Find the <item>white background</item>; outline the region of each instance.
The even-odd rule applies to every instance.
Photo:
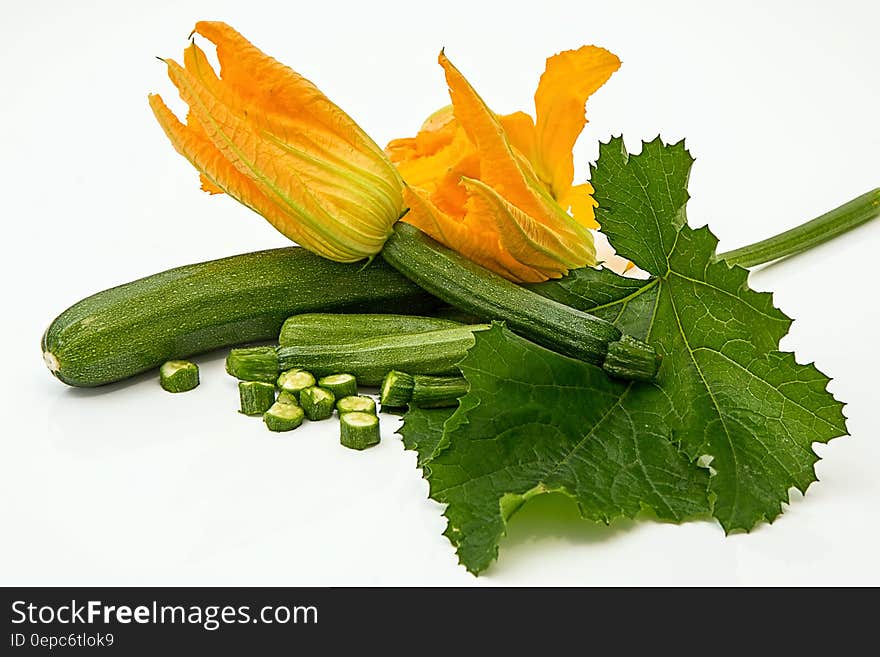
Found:
[[[587,43],[603,45],[620,55],[624,66],[588,104],[590,122],[576,151],[577,179],[584,179],[599,140],[622,132],[631,148],[660,132],[668,141],[684,137],[697,159],[691,181],[690,223],[710,223],[724,250],[767,237],[880,185],[880,51],[875,43],[880,16],[877,2],[456,2],[165,2],[5,3],[0,13],[0,209],[3,235],[0,400],[2,411],[0,468],[0,584],[473,585],[554,584],[880,584],[880,442],[877,272],[880,220],[804,256],[754,272],[753,287],[776,290],[776,304],[797,320],[784,345],[834,378],[831,390],[848,404],[850,436],[819,447],[818,482],[773,525],[729,538],[711,521],[677,526],[644,521],[598,526],[579,519],[567,501],[537,498],[513,519],[498,562],[478,579],[458,565],[438,505],[429,500],[413,454],[403,451],[393,418],[383,418],[383,444],[360,454],[338,446],[335,421],[281,436],[268,433],[259,420],[238,415],[236,384],[222,372],[222,354],[200,359],[203,384],[191,394],[167,395],[152,376],[93,391],[70,390],[49,376],[41,361],[38,338],[52,318],[79,298],[103,288],[183,264],[286,243],[262,218],[226,198],[200,193],[194,170],[172,150],[146,105],[148,91],[177,100],[155,55],[179,57],[196,19],[225,19],[264,50],[311,78],[380,142],[414,133],[425,116],[448,101],[436,55],[442,46],[496,111],[528,110],[546,56]]]

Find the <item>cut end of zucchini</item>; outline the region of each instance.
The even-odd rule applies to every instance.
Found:
[[[335,403],[335,395],[329,390],[315,386],[311,386],[302,390],[299,397],[300,404],[307,418],[311,421],[318,421],[327,419],[332,415]]]
[[[298,399],[303,390],[316,384],[316,379],[311,373],[300,369],[292,369],[281,373],[278,377],[276,383],[277,387],[281,390],[289,393]]]
[[[240,380],[269,382],[273,384],[278,376],[278,358],[274,347],[250,347],[232,349],[226,358],[226,371],[232,376]]]
[[[358,428],[375,426],[378,422],[378,417],[371,414],[359,412],[355,412],[348,415],[348,416],[345,420],[345,425]]]
[[[295,429],[301,425],[305,417],[305,413],[301,407],[292,404],[280,403],[276,402],[263,415],[264,421],[268,429],[275,432],[283,432]]]
[[[383,407],[398,408],[406,407],[410,401],[412,396],[414,385],[413,377],[407,373],[394,370],[388,372],[382,382],[380,390],[380,402]]]
[[[340,415],[353,412],[359,412],[372,414],[376,414],[376,403],[371,397],[354,395],[340,398],[336,403],[337,410]]]
[[[350,381],[355,378],[349,374],[336,374],[327,376],[321,378],[322,386],[323,384],[336,385]]]
[[[199,385],[199,370],[197,365],[189,361],[175,360],[164,362],[160,369],[160,383],[163,389],[169,392],[176,393],[189,391],[195,388]]]
[[[363,450],[380,442],[379,418],[372,414],[360,412],[351,412],[340,416],[340,441],[342,445],[352,449]]]
[[[53,374],[57,373],[60,369],[60,364],[56,356],[50,352],[46,351],[47,352],[43,352],[43,360],[47,367]]]
[[[297,406],[299,405],[299,401],[296,396],[292,393],[283,389],[278,395],[276,401],[278,403],[287,404],[291,404]],[[274,385],[273,388],[274,391]]]
[[[331,391],[336,398],[340,398],[357,394],[357,380],[355,376],[345,373],[340,373],[322,377],[318,382],[318,386]]]

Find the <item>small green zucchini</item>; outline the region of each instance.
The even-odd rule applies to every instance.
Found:
[[[380,401],[383,408],[397,408],[409,406],[424,408],[438,408],[458,406],[458,399],[467,393],[469,387],[466,379],[460,376],[453,376],[411,375],[407,373],[396,371],[392,371],[387,374],[380,387]]]
[[[276,339],[284,320],[294,314],[315,311],[350,312],[426,313],[439,303],[384,262],[346,264],[329,261],[297,246],[244,254],[169,270],[95,294],[68,308],[52,322],[42,338],[43,357],[52,374],[71,386],[96,386],[111,383],[160,366],[165,361],[183,358],[222,347]]]
[[[400,370],[415,374],[454,375],[460,373],[456,365],[465,357],[467,350],[474,345],[473,331],[488,329],[488,325],[461,325],[454,328],[368,339],[344,344],[325,344],[320,341],[292,346],[232,349],[226,361],[226,369],[229,374],[242,380],[260,380],[272,368],[277,372],[299,368],[304,369],[320,377],[343,371],[352,374],[360,384],[375,386],[380,384],[390,370]]]
[[[380,429],[378,416],[370,413],[356,412],[350,412],[340,415],[340,442],[343,446],[353,449],[362,450],[380,443]]]
[[[464,312],[489,320],[504,320],[510,329],[535,342],[559,353],[603,367],[610,375],[625,379],[650,380],[656,376],[660,360],[653,347],[633,337],[621,342],[622,332],[609,322],[547,298],[509,281],[445,247],[409,224],[398,222],[382,251],[383,258],[400,272],[427,291]],[[614,345],[612,359],[606,361],[610,346]]]
[[[371,338],[379,338],[392,335],[414,333],[458,327],[462,324],[451,320],[413,315],[389,314],[349,314],[327,313],[305,313],[292,316],[285,320],[278,338],[278,345],[283,346],[323,343],[328,344],[343,344]]]

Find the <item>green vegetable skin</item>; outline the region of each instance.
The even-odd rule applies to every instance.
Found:
[[[271,407],[275,401],[275,388],[272,384],[255,381],[239,381],[240,408],[240,412],[245,415],[261,415]]]
[[[439,302],[382,262],[346,264],[329,261],[298,247],[292,247],[244,254],[169,270],[97,293],[71,306],[53,321],[42,338],[44,361],[55,376],[69,385],[87,387],[111,383],[157,367],[164,362],[236,344],[276,339],[284,320],[294,314],[312,311],[354,312],[375,311],[410,313],[427,312]]]
[[[318,386],[331,391],[336,399],[356,395],[357,393],[357,380],[353,375],[345,373],[324,376],[318,382]]]
[[[160,368],[160,384],[162,388],[169,392],[176,393],[190,391],[199,385],[199,370],[197,365],[188,361],[176,360],[165,362]]]
[[[454,407],[458,406],[458,399],[468,392],[468,382],[461,376],[445,377],[440,377],[424,375],[415,375],[411,401],[411,405],[423,408],[431,408]]]
[[[278,359],[276,347],[272,346],[233,348],[226,358],[226,370],[228,374],[244,381],[259,381],[268,383],[277,384],[279,380],[283,380],[284,373],[280,372],[278,365]],[[283,391],[295,399],[298,393]]]
[[[458,399],[468,392],[468,382],[462,376],[450,376],[410,375],[406,373],[397,371],[390,371],[386,376],[382,383],[380,391],[380,401],[383,407],[398,408],[409,406],[423,408],[445,408],[458,406]]]
[[[327,313],[305,313],[289,317],[284,323],[277,341],[280,346],[294,346],[304,344],[343,344],[368,339],[400,334],[414,333],[458,327],[460,323],[446,319],[413,315],[389,314],[349,314]]]
[[[379,385],[388,371],[397,369],[416,374],[458,374],[457,364],[474,342],[473,332],[487,329],[487,325],[463,325],[456,328],[370,339],[348,344],[307,344],[296,346],[240,350],[233,348],[226,360],[227,373],[240,379],[247,379],[254,374],[271,368],[270,361],[276,362],[279,371],[300,367],[320,377],[344,371],[353,375],[364,385]]]
[[[300,404],[307,418],[312,421],[317,421],[327,419],[332,415],[335,404],[335,398],[332,392],[326,389],[314,386],[303,389],[299,397]]]
[[[357,412],[351,412],[340,415],[340,444],[352,449],[363,450],[380,442],[380,430],[378,416],[369,413]]]
[[[411,225],[399,222],[383,248],[382,257],[398,270],[427,291],[462,310],[490,320],[504,320],[511,329],[535,342],[562,354],[601,366],[605,360],[610,344],[620,342],[622,331],[609,322],[542,296],[505,279],[441,245]],[[660,360],[652,346],[632,338],[616,347],[613,367],[605,368],[610,375],[637,380],[652,380],[656,374]]]

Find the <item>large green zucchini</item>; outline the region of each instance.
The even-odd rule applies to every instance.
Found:
[[[42,338],[43,357],[51,372],[62,381],[73,386],[96,386],[118,381],[161,365],[166,360],[186,357],[225,346],[276,339],[284,320],[291,315],[307,312],[421,313],[430,311],[439,302],[379,259],[368,265],[331,262],[296,246],[239,255],[173,269],[94,294],[68,308],[52,322]]]

